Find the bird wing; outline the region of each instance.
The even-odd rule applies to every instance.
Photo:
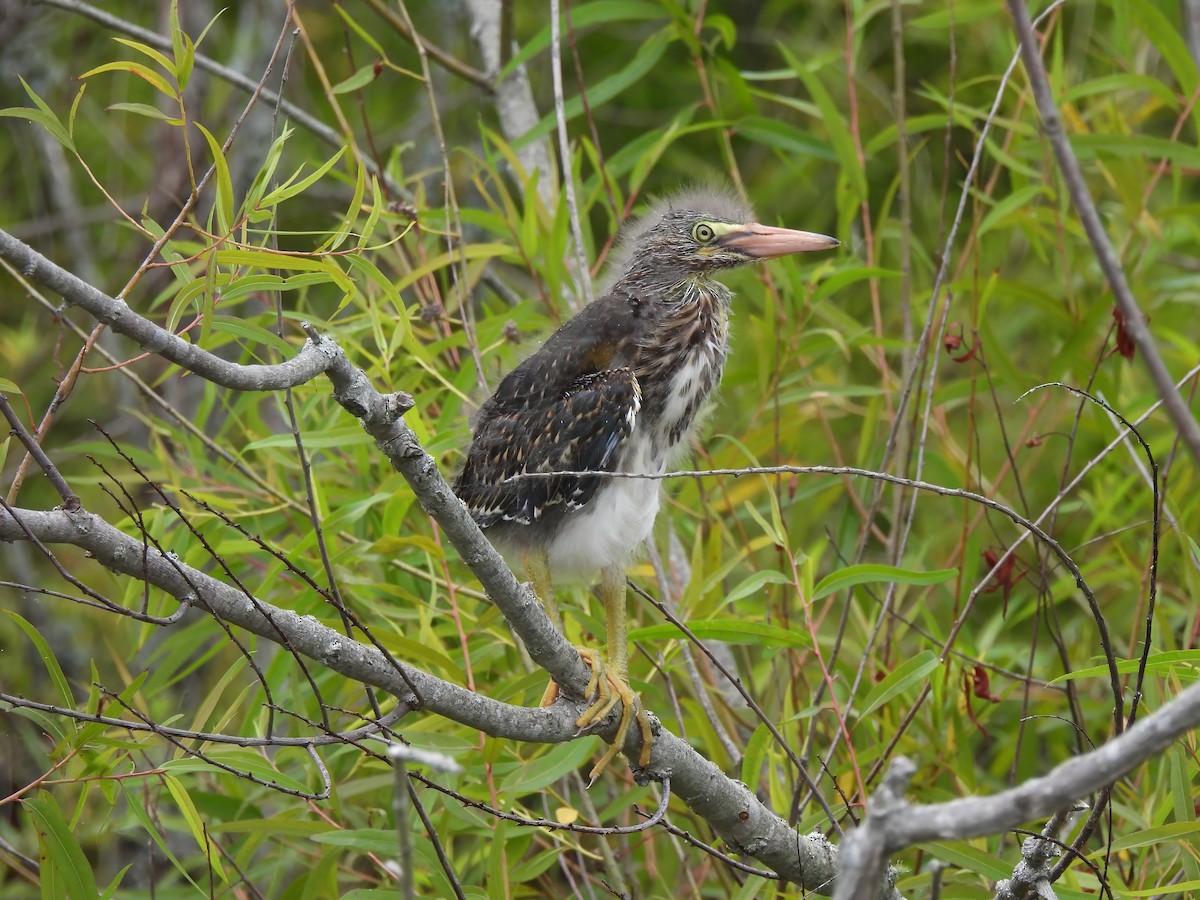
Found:
[[[525,396],[525,405],[512,401],[512,386],[497,391],[498,402],[482,409],[467,461],[453,488],[482,528],[503,520],[526,525],[536,522],[549,509],[563,504],[567,510],[580,508],[591,499],[602,480],[600,476],[560,475],[526,478],[521,475],[584,471],[611,472],[620,444],[633,430],[641,401],[640,387],[631,368],[621,367],[585,373],[552,394],[544,391]]]

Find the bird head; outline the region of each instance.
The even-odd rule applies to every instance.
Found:
[[[701,279],[720,271],[760,260],[796,253],[836,248],[840,241],[824,235],[760,224],[748,206],[733,194],[717,189],[706,188],[687,191],[664,199],[623,233],[620,252],[611,269],[617,276],[661,283]]]

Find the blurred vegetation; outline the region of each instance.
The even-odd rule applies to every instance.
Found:
[[[1140,361],[1119,354],[1112,299],[1060,180],[1019,66],[1001,96],[931,319],[931,296],[967,170],[1016,45],[1003,2],[903,3],[902,66],[897,66],[889,3],[574,1],[562,51],[570,134],[588,257],[600,272],[617,225],[654,195],[695,179],[740,184],[764,221],[840,236],[842,252],[736,273],[732,358],[694,460],[697,469],[786,464],[861,465],[980,492],[1032,518],[1062,498],[1044,526],[1078,563],[1097,596],[1119,657],[1135,660],[1144,647],[1153,507],[1142,458],[1131,442],[1101,454],[1119,432],[1103,411],[1053,388],[1017,398],[1045,381],[1085,387],[1134,420],[1158,399]],[[379,388],[416,397],[407,419],[448,474],[457,465],[481,393],[576,306],[568,209],[554,175],[521,171],[490,93],[431,60],[434,119],[417,52],[397,27],[411,11],[417,32],[458,60],[483,68],[460,4],[334,4],[302,3],[266,83],[340,133],[357,151],[328,144],[260,99],[183,226],[125,296],[133,308],[234,360],[278,362],[300,345],[302,319],[333,335]],[[742,683],[809,767],[845,827],[896,754],[919,764],[910,795],[924,803],[1003,789],[1112,736],[1112,704],[1094,620],[1068,571],[1032,540],[978,593],[993,560],[1022,532],[1004,516],[950,497],[913,496],[888,487],[869,523],[875,482],[821,475],[672,480],[657,537],[684,621],[727,640]],[[326,585],[290,419],[293,414],[312,464],[313,493],[341,595],[395,655],[508,703],[537,704],[546,676],[525,670],[508,629],[401,481],[319,380],[284,395],[231,394],[148,357],[114,369],[95,351],[43,442],[89,508],[137,534],[130,501],[161,546],[220,577],[208,552],[131,466],[178,499],[188,521],[256,597],[340,625],[332,606],[197,500],[206,502]],[[112,884],[121,896],[393,894],[391,774],[386,764],[349,745],[321,751],[336,786],[328,801],[305,803],[189,758],[182,745],[24,710],[0,714],[5,796],[58,769],[1,811],[0,837],[81,892]],[[161,60],[117,32],[50,6],[1,5],[10,36],[0,48],[0,106],[44,111],[0,122],[0,223],[108,294],[120,293],[205,171],[249,100],[245,92],[188,64],[190,43],[179,35]],[[1180,379],[1200,361],[1198,72],[1172,1],[1064,3],[1041,24],[1045,59],[1071,140],[1168,367]],[[5,691],[57,704],[212,731],[262,735],[268,713],[263,688],[223,630],[199,612],[160,630],[58,599],[2,588],[0,679]],[[419,794],[469,896],[601,895],[615,863],[636,896],[771,896],[776,884],[734,870],[663,830],[607,840],[616,856],[606,869],[598,838],[522,828],[423,787]],[[453,754],[465,772],[434,779],[475,801],[535,817],[630,825],[656,804],[652,791],[613,771],[584,796],[569,776],[595,759],[598,740],[546,747],[492,739],[439,718],[410,715],[399,728],[411,743]],[[782,749],[698,654],[719,718],[741,752],[730,759],[686,676],[681,640],[653,632],[633,655],[633,679],[649,708],[801,829],[830,829]],[[1112,819],[1088,847],[1113,891],[1177,892],[1200,880],[1192,738],[1116,787]],[[1160,410],[1140,427],[1162,467],[1165,515],[1143,716],[1194,677],[1200,504],[1195,468]],[[39,423],[93,322],[4,273],[0,368],[13,404]],[[270,682],[278,729],[308,732],[293,714],[348,730],[370,712],[361,686],[310,665],[319,700],[291,656],[242,637]],[[203,53],[258,80],[285,22],[279,4],[187,2],[182,29]],[[946,896],[981,897],[1017,863],[1020,835],[928,845],[903,857],[902,892],[920,896],[940,859]],[[547,5],[518,3],[512,29],[543,121],[525,141],[554,135]],[[315,791],[321,781],[303,752],[208,749],[229,766]],[[820,580],[857,562],[957,573],[941,583],[815,590]],[[137,609],[146,590],[60,547],[57,559],[87,586]],[[72,592],[34,547],[4,547],[5,579]],[[593,643],[603,616],[581,591],[568,605],[568,636]],[[108,13],[168,35],[168,5],[111,2]],[[420,830],[418,888],[445,897],[451,888]],[[5,896],[37,893],[26,866],[0,849]],[[1096,871],[1076,863],[1060,884],[1062,898],[1096,893]],[[40,474],[29,472],[18,505],[48,509],[58,501]],[[675,802],[670,821],[706,842],[712,831]],[[10,439],[2,463],[6,493],[23,455]],[[635,628],[661,624],[659,612],[633,599]],[[126,362],[139,350],[107,335],[98,346]],[[656,597],[661,585],[648,561],[632,577]],[[166,615],[176,604],[150,590],[148,609]],[[454,193],[445,201],[440,129]],[[912,367],[920,385],[897,416]],[[357,155],[377,160],[387,179],[373,178]],[[900,447],[885,465],[884,448],[894,428]]]

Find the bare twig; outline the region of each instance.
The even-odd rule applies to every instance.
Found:
[[[1031,88],[1043,122],[1044,131],[1054,150],[1067,189],[1125,321],[1126,329],[1139,351],[1159,395],[1194,458],[1200,463],[1200,426],[1176,387],[1151,335],[1142,312],[1126,280],[1123,267],[1110,241],[1085,181],[1081,169],[1064,131],[1024,0],[1008,0]]]
[[[574,184],[572,158],[566,124],[562,74],[560,29],[561,19],[559,0],[550,0],[551,30],[551,61],[559,151],[560,171],[569,213],[575,252],[576,282],[584,304],[590,303],[594,299]],[[573,302],[571,307],[577,311],[581,304]]]

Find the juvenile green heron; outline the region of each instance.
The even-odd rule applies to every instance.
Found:
[[[652,737],[648,720],[629,684],[624,574],[632,556],[650,534],[659,503],[659,481],[613,474],[657,475],[685,451],[698,411],[719,380],[727,353],[728,312],[732,292],[714,278],[720,271],[766,258],[836,247],[840,241],[822,235],[757,224],[746,204],[725,191],[691,190],[665,200],[627,229],[600,297],[559,328],[537,351],[513,370],[479,410],[465,465],[453,488],[490,539],[504,553],[521,561],[538,597],[561,630],[552,592],[552,576],[598,577],[607,630],[607,655],[603,664],[594,650],[579,648],[594,673],[587,694],[596,698],[576,723],[582,729],[601,722],[619,701],[623,704],[617,738],[591,773],[598,776],[622,746],[631,721],[636,718],[642,735],[641,766],[649,765]],[[597,475],[552,475],[557,472],[593,472]],[[545,703],[555,695],[551,684]]]

